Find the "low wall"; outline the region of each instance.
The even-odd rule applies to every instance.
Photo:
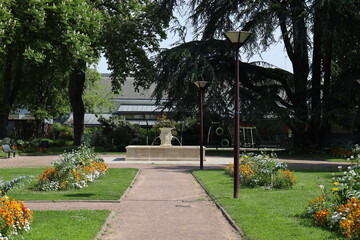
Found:
[[[135,145],[131,146],[126,146],[126,161],[200,161],[200,146],[152,146]],[[205,160],[205,146],[204,148],[204,162]]]

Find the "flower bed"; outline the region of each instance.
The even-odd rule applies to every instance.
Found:
[[[360,155],[353,158],[357,163],[344,170],[340,167],[339,168],[342,172],[341,177],[332,177],[333,185],[332,190],[328,190],[322,185],[320,185],[322,192],[319,196],[309,203],[307,210],[308,216],[313,218],[317,225],[329,228],[335,231],[338,231],[348,238],[353,239],[360,239]]]
[[[7,195],[6,195],[8,191],[23,184],[23,183],[32,178],[25,176],[19,177],[6,182],[0,180],[0,240],[8,240],[12,238],[12,236],[17,235],[23,231],[27,231],[30,230],[30,224],[32,220],[32,212],[25,206],[23,201],[18,201],[14,199],[9,199]]]
[[[77,150],[70,153],[65,153],[61,155],[59,160],[53,162],[51,167],[45,170],[38,178],[38,182],[35,189],[42,191],[59,190],[65,190],[71,188],[76,188],[80,189],[87,186],[88,182],[92,182],[93,181],[102,175],[104,175],[108,169],[108,167],[104,160],[100,158],[89,148],[83,146]]]
[[[23,201],[18,201],[14,199],[10,199],[6,196],[3,197],[0,197],[0,240],[6,240],[11,239],[12,235],[17,235],[23,231],[27,231],[30,230],[30,224],[32,220],[32,216],[33,212],[26,208]]]
[[[334,156],[344,158],[349,158],[347,159],[352,160],[351,158],[355,155],[360,154],[360,146],[357,144],[353,145],[349,145],[340,147],[335,147],[330,149],[330,154]]]
[[[284,163],[278,162],[274,160],[269,155],[261,154],[256,155],[241,155],[239,168],[240,174],[240,183],[246,186],[255,187],[260,187],[270,189],[275,188],[280,189],[287,188],[291,188],[295,182],[295,177],[291,171],[287,169],[287,165]],[[228,165],[230,166],[225,167],[225,173],[233,176],[234,170],[233,164]]]

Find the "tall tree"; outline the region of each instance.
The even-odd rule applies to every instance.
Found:
[[[148,78],[154,78],[153,63],[149,58],[149,54],[157,49],[159,44],[160,39],[165,37],[164,29],[168,22],[168,16],[167,12],[159,11],[159,6],[156,1],[146,0],[141,1],[135,0],[128,1],[108,0],[103,1],[91,1],[98,10],[102,12],[103,20],[103,26],[100,40],[92,42],[95,52],[100,48],[108,60],[109,68],[112,72],[110,76],[112,80],[113,91],[117,92],[121,90],[121,85],[128,76],[135,76],[136,87],[141,86],[146,87],[148,83]],[[78,63],[77,67],[71,75],[69,87],[70,100],[74,114],[74,145],[80,145],[83,141],[84,105],[81,96],[84,90],[86,65],[82,64],[82,69]]]
[[[36,98],[47,97],[43,94],[49,94],[46,90],[55,88],[42,88],[41,84],[47,84],[61,88],[58,83],[66,84],[68,81],[64,82],[64,77],[69,76],[72,66],[77,66],[79,61],[90,63],[94,62],[97,57],[96,53],[91,45],[92,39],[100,29],[100,19],[101,15],[84,0],[79,0],[71,1],[67,0],[63,1],[54,0],[48,1],[43,0],[17,1],[5,1],[4,5],[5,17],[0,19],[4,25],[4,34],[0,36],[1,43],[0,52],[1,56],[0,61],[0,77],[1,83],[0,88],[2,92],[0,107],[0,137],[6,136],[7,119],[10,111],[16,102],[19,92],[28,96],[31,94]],[[34,95],[34,91],[41,91],[41,95]],[[21,105],[25,102],[18,100]],[[62,89],[67,86],[62,85]],[[57,94],[53,92],[51,94]]]
[[[195,35],[205,41],[215,38],[220,38],[224,30],[247,30],[254,33],[245,48],[250,55],[267,49],[271,44],[276,42],[275,35],[276,29],[280,29],[286,52],[293,66],[293,72],[292,77],[281,78],[277,75],[269,78],[259,85],[258,80],[255,84],[245,83],[252,85],[252,89],[259,89],[275,82],[282,90],[276,93],[284,100],[275,108],[280,109],[285,107],[288,111],[287,124],[293,129],[295,146],[310,144],[321,145],[325,130],[328,129],[330,88],[334,81],[334,61],[336,57],[334,53],[334,43],[342,44],[349,41],[337,34],[349,20],[339,16],[343,15],[345,8],[353,14],[346,13],[347,16],[352,15],[351,20],[359,24],[357,13],[360,5],[355,0],[345,1],[326,0],[314,1],[297,0],[283,1],[268,0],[262,1],[247,0],[241,1],[234,0],[223,1],[189,0],[191,18],[195,31]],[[179,0],[163,0],[162,3],[165,8],[173,10],[187,2]],[[266,72],[273,72],[269,68]],[[188,67],[183,65],[177,67]]]

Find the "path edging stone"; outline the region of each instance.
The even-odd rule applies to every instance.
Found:
[[[113,211],[111,211],[109,215],[106,219],[103,225],[102,225],[95,238],[97,240],[102,238],[103,233],[107,231],[106,228],[110,223],[110,219],[114,217],[115,216],[115,212]],[[139,168],[138,170],[132,181],[126,190],[120,198],[120,199],[115,202],[120,203],[127,194],[129,190],[130,190],[137,179],[137,178],[141,171]]]
[[[216,206],[222,213],[225,218],[234,229],[238,232],[242,239],[246,240],[247,239],[248,239],[245,234],[242,230],[235,222],[231,217],[225,210],[216,200],[214,196],[207,190],[203,184],[194,174],[194,170],[191,170],[190,173],[199,184],[206,193],[214,203]]]

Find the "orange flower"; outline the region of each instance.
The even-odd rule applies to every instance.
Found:
[[[321,210],[320,210],[315,213],[314,216],[316,222],[320,225],[324,226],[326,224],[328,216],[330,215],[330,211],[326,208]]]
[[[0,217],[2,220],[0,226],[0,232],[4,236],[8,236],[7,234],[10,232],[18,233],[18,231],[22,231],[29,225],[32,220],[32,216],[33,212],[26,208],[23,201],[18,201],[14,199],[9,200],[8,198],[4,198],[0,197]]]
[[[58,174],[58,173],[55,167],[50,167],[52,168],[47,168],[38,178],[39,181],[45,180],[49,180],[57,176]]]
[[[340,222],[340,226],[344,233],[346,237],[356,239],[360,236],[360,202],[355,198],[350,199],[352,200],[348,200],[346,204],[344,204],[337,208],[337,212],[338,211],[344,215],[344,217]]]
[[[294,183],[296,179],[296,178],[292,172],[288,169],[286,170],[279,170],[279,174],[282,175],[280,176],[292,183]]]

